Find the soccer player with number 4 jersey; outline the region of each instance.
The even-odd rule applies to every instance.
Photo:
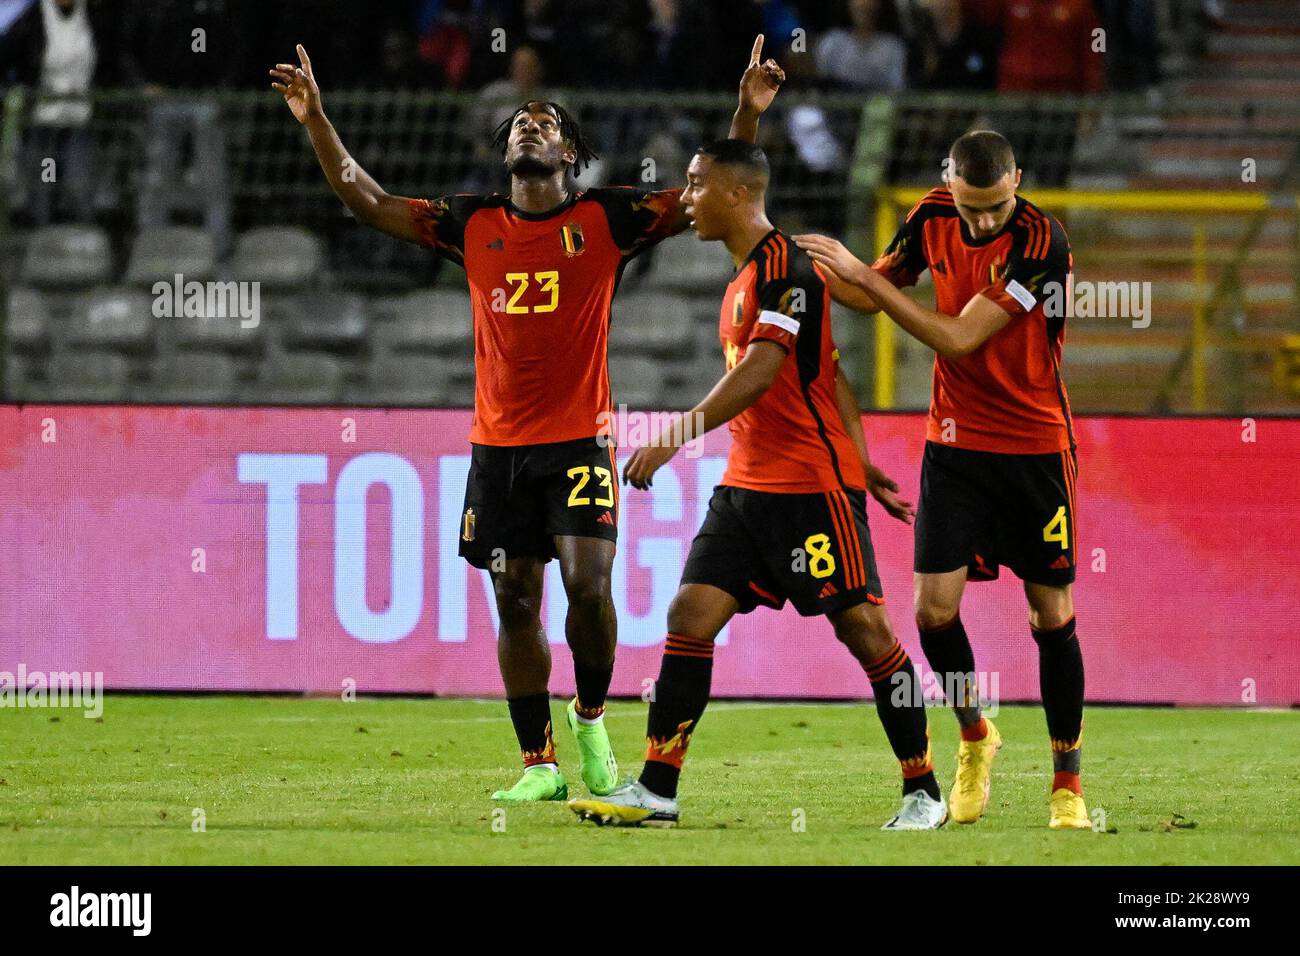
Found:
[[[624,479],[642,490],[684,442],[728,422],[733,440],[725,472],[691,547],[678,593],[669,607],[665,650],[649,710],[646,759],[640,777],[606,795],[570,801],[575,814],[602,825],[673,826],[678,822],[678,782],[689,745],[709,700],[715,637],[735,614],[792,603],[801,616],[824,615],[867,674],[878,713],[903,775],[902,807],[883,829],[918,830],[942,827],[948,814],[933,772],[925,707],[916,701],[914,667],[890,628],[865,513],[868,487],[895,517],[908,520],[911,506],[895,497],[896,485],[868,462],[858,409],[840,371],[830,323],[830,298],[821,270],[767,219],[764,199],[770,172],[765,154],[751,143],[730,139],[702,147],[690,164],[682,201],[699,239],[724,242],[738,267],[722,301],[719,327],[727,371],[706,398],[648,446],[636,450],[625,466]]]
[[[1032,636],[1038,647],[1040,690],[1052,750],[1049,826],[1054,829],[1090,829],[1082,792],[1080,768],[1085,674],[1074,615],[1076,448],[1069,405],[1060,369],[1065,318],[1045,306],[1070,294],[1071,254],[1065,231],[1055,219],[1016,193],[1021,177],[1010,142],[993,130],[963,134],[950,148],[945,186],[930,191],[912,210],[885,253],[869,268],[834,239],[812,235],[795,238],[814,260],[833,273],[832,296],[863,313],[883,310],[901,327],[937,353],[915,537],[915,613],[925,656],[948,690],[961,730],[957,773],[949,805],[955,821],[974,824],[987,807],[992,762],[1002,742],[998,729],[981,712],[976,688],[974,655],[959,614],[966,581],[993,580],[1004,564],[1023,581]],[[937,308],[930,310],[901,293],[928,268],[932,277]]]

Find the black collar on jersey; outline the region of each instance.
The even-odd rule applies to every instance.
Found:
[[[563,202],[549,210],[538,213],[532,213],[518,209],[508,197],[506,207],[510,215],[529,221],[542,221],[553,217],[569,209],[578,199],[580,192],[570,191],[569,195]]]
[[[971,234],[965,219],[958,215],[962,241],[965,245],[973,247],[981,247],[995,241],[1003,235],[1009,228],[1023,209],[1025,202],[1022,196],[1016,195],[1014,208],[1003,227],[996,233],[990,236],[978,239],[974,238]]]
[[[774,226],[770,231],[765,234],[755,245],[743,261],[735,269],[738,274],[750,261],[754,261],[767,242],[775,235],[780,234],[780,229]]]

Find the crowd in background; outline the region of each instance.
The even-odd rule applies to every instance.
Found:
[[[472,149],[473,159],[453,176],[461,190],[495,189],[501,171],[488,146],[491,130],[521,102],[564,88],[641,91],[732,91],[755,34],[769,37],[766,54],[780,59],[790,90],[889,93],[910,89],[1072,93],[1148,89],[1158,82],[1159,36],[1168,36],[1172,11],[1201,23],[1218,15],[1217,0],[385,0],[377,4],[332,0],[0,0],[0,86],[15,82],[31,89],[20,163],[31,175],[16,177],[11,206],[31,225],[92,218],[117,204],[95,169],[105,154],[90,125],[93,89],[127,89],[146,94],[137,138],[143,157],[133,218],[138,229],[197,214],[225,251],[232,235],[231,188],[226,160],[230,134],[210,91],[268,88],[267,67],[295,59],[295,43],[306,46],[325,94],[341,90],[455,90],[473,94],[456,111],[454,136]],[[842,179],[853,135],[814,102],[787,95],[771,126],[785,131],[770,147],[792,151],[809,184]],[[637,155],[674,155],[672,148],[693,145],[698,129],[669,129],[652,110],[639,123],[593,130],[616,155],[626,145]],[[32,179],[49,156],[59,161],[58,188],[42,188]],[[636,172],[606,167],[584,181]],[[1097,29],[1105,31],[1105,55],[1097,52]]]
[[[386,0],[382,3],[236,0],[0,0],[0,81],[147,88],[261,88],[270,63],[291,59],[295,42],[307,45],[322,81],[330,88],[477,90],[521,72],[551,86],[586,86],[607,89],[714,89],[734,84],[736,59],[718,51],[745,51],[755,33],[765,32],[793,80],[812,87],[886,92],[904,89],[986,89],[1080,92],[1147,87],[1157,80],[1157,13],[1163,3],[1200,17],[1214,15],[1216,0],[826,0]],[[1092,30],[1107,30],[1106,62],[1091,52]],[[803,50],[791,51],[787,38],[804,29]],[[194,30],[203,30],[203,52],[194,50]],[[529,49],[527,63],[514,62],[520,48]]]

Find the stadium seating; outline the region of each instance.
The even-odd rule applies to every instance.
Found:
[[[392,301],[388,307],[389,319],[377,330],[375,344],[377,349],[389,351],[422,351],[450,355],[470,355],[473,350],[473,328],[470,301],[467,293],[438,288],[413,291]]]
[[[159,357],[151,363],[148,381],[131,388],[132,401],[166,404],[223,403],[235,401],[238,397],[235,363],[230,356],[220,353],[181,352]]]
[[[629,293],[619,296],[614,304],[611,331],[611,344],[614,349],[630,352],[652,352],[659,355],[688,352],[692,349],[692,316],[687,302],[679,295],[650,292]]]
[[[147,294],[126,288],[105,287],[95,290],[80,300],[71,320],[57,335],[63,345],[90,348],[109,348],[142,353],[152,348],[153,334],[152,300]]]
[[[291,348],[336,350],[345,353],[357,351],[364,344],[367,331],[367,318],[364,301],[359,294],[328,291],[311,291],[284,303],[285,310],[282,342]]]
[[[113,269],[113,259],[109,237],[103,230],[92,226],[72,225],[49,226],[36,230],[27,244],[21,278],[24,283],[44,289],[63,289],[88,287],[107,281]]]
[[[268,355],[261,365],[256,380],[243,390],[243,399],[255,403],[278,404],[336,404],[343,400],[344,366],[335,358],[319,354],[285,353],[276,352]]]
[[[662,242],[655,249],[653,267],[646,280],[646,288],[668,291],[690,292],[710,292],[719,297],[735,272],[734,264],[723,242],[701,242],[689,232],[684,236]]]
[[[31,288],[14,288],[9,292],[8,307],[8,319],[5,331],[5,340],[12,348],[25,353],[40,351],[48,344],[50,319],[48,306],[40,293]]]
[[[342,401],[405,401],[421,392],[420,361],[439,370],[427,393],[452,406],[472,403],[472,323],[463,270],[414,245],[379,235],[345,216],[276,99],[233,93],[221,116],[231,125],[231,220],[239,230],[228,258],[220,255],[209,232],[190,224],[134,229],[129,207],[143,160],[141,141],[114,119],[118,99],[97,110],[89,128],[98,146],[105,201],[86,213],[99,224],[38,226],[20,210],[0,233],[0,270],[9,292],[5,350],[24,359],[12,390],[49,391],[53,358],[82,351],[122,353],[133,392],[149,393],[151,380],[186,353],[221,353],[234,373],[236,398],[265,393],[280,374],[283,355],[315,354],[334,359]],[[1162,97],[1097,100],[1095,123],[1078,124],[1078,105],[1056,100],[904,93],[865,109],[861,96],[828,94],[816,97],[854,168],[831,176],[815,175],[792,147],[779,107],[762,129],[773,171],[772,218],[790,232],[812,229],[838,234],[865,256],[877,239],[872,204],[885,184],[933,184],[937,151],[978,117],[1002,125],[1021,145],[1031,199],[1050,169],[1071,189],[1139,190],[1196,187],[1241,194],[1241,156],[1258,160],[1259,183],[1245,192],[1273,189],[1300,126],[1288,57],[1300,49],[1275,10],[1247,31],[1216,32],[1210,46],[1231,70],[1189,73]],[[1060,201],[1050,207],[1069,229],[1079,278],[1151,283],[1159,308],[1152,328],[1136,335],[1125,323],[1071,318],[1064,367],[1076,411],[1149,409],[1168,370],[1177,366],[1205,291],[1194,279],[1195,226],[1203,224],[1207,284],[1213,287],[1244,241],[1251,243],[1239,275],[1240,297],[1216,309],[1214,341],[1206,350],[1208,392],[1225,408],[1229,383],[1251,409],[1286,411],[1295,401],[1271,383],[1271,352],[1279,335],[1296,328],[1295,213],[1281,209],[1255,234],[1248,215],[1098,211]],[[628,376],[627,394],[679,409],[699,399],[722,371],[717,331],[719,301],[734,266],[724,245],[687,234],[661,242],[628,266],[613,305],[610,360],[644,359]],[[361,129],[366,169],[395,194],[422,195],[500,187],[471,171],[472,153],[428,146],[454,142],[460,111],[453,95],[368,93],[337,101],[339,127]],[[733,94],[673,99],[674,126],[653,141],[636,102],[611,92],[589,92],[581,108],[599,134],[606,171],[593,170],[592,183],[633,182],[646,156],[657,159],[666,184],[677,180],[682,150],[725,125],[735,104]],[[246,328],[238,317],[153,317],[152,283],[187,280],[258,282],[261,308],[258,324]],[[835,337],[864,401],[870,398],[875,341],[872,322],[836,310]],[[932,354],[901,334],[896,336],[895,401],[898,408],[926,407]],[[1187,405],[1186,375],[1175,408]],[[1278,85],[1287,98],[1261,93]],[[792,88],[778,103],[805,95]]]
[[[231,262],[232,277],[238,281],[257,281],[268,291],[296,290],[305,287],[316,277],[323,264],[323,248],[319,238],[301,227],[256,227],[241,235],[237,240]]]
[[[27,371],[28,363],[24,357],[11,353],[4,357],[4,386],[3,393],[0,397],[11,401],[20,399],[28,393]]]
[[[174,282],[176,274],[182,275],[185,281],[206,281],[215,278],[217,261],[214,241],[210,234],[196,227],[174,226],[144,231],[137,236],[133,245],[125,279],[128,284],[150,287],[157,281]]]
[[[658,363],[643,357],[611,357],[609,365],[612,398],[615,406],[624,405],[633,410],[653,410],[659,407],[663,400],[663,382],[661,369]]]
[[[44,384],[30,389],[31,399],[41,401],[102,402],[121,402],[129,399],[129,380],[130,366],[127,358],[119,353],[100,351],[64,352],[55,355],[48,364]]]
[[[411,354],[385,354],[373,356],[367,365],[365,383],[361,393],[366,404],[385,406],[434,406],[445,404],[449,399],[453,369],[449,364],[427,355]]]

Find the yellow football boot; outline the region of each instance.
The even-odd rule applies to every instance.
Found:
[[[949,800],[949,807],[952,819],[961,824],[972,824],[980,819],[989,798],[991,768],[995,757],[1002,744],[1001,735],[991,721],[984,717],[988,734],[981,740],[972,742],[963,740],[959,744],[957,772]]]
[[[1049,829],[1092,829],[1092,823],[1087,812],[1082,796],[1067,788],[1058,788],[1052,792],[1050,800],[1051,811]]]

